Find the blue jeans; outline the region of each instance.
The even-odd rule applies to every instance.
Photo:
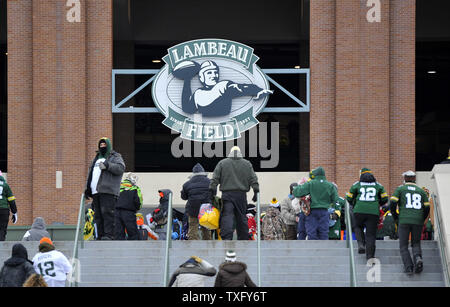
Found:
[[[306,235],[305,220],[306,217],[303,212],[300,212],[298,216],[299,216],[299,219],[297,231],[297,240],[304,240],[306,239]]]
[[[329,235],[329,214],[327,209],[312,209],[309,215],[305,217],[305,223],[306,233],[308,237],[308,240],[328,240],[329,238],[328,233]]]

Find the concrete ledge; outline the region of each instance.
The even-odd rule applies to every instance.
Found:
[[[75,237],[76,225],[47,225],[46,228],[49,233],[51,237],[52,241],[73,241]],[[31,225],[29,226],[8,226],[7,232],[6,241],[21,241],[26,231],[30,229]]]

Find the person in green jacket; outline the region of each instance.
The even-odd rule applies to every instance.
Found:
[[[398,187],[394,192],[390,199],[389,206],[394,217],[398,222],[398,232],[400,247],[400,252],[404,266],[405,272],[409,275],[416,273],[420,273],[423,269],[423,264],[421,246],[421,236],[423,227],[429,214],[430,204],[427,194],[424,190],[415,184],[416,176],[413,171],[408,171],[403,174],[404,180],[404,184]],[[410,235],[411,237],[411,244],[414,262],[411,258],[408,248]],[[397,214],[397,205],[399,214]]]
[[[305,218],[305,227],[308,240],[328,240],[329,226],[329,216],[328,209],[331,205],[337,203],[338,197],[336,189],[332,183],[326,180],[325,171],[321,166],[312,171],[310,177],[314,179],[294,188],[293,193],[294,197],[302,197],[308,195],[311,197],[310,212]]]
[[[219,161],[214,170],[212,178],[210,182],[209,188],[211,199],[216,195],[218,185],[222,194],[223,206],[221,211],[220,226],[220,233],[222,240],[232,240],[234,228],[236,228],[237,236],[237,240],[248,240],[248,222],[246,214],[247,212],[247,192],[253,189],[253,196],[252,201],[256,202],[259,189],[259,185],[257,176],[250,161],[244,159],[240,149],[237,145],[231,148],[228,157]]]
[[[341,219],[342,213],[345,207],[345,199],[342,197],[338,196],[338,200],[335,203],[331,204],[329,211],[330,215],[329,224],[329,239],[332,240],[340,240],[341,236]],[[337,183],[332,182],[335,187],[338,192],[338,190]]]
[[[377,182],[370,169],[366,168],[362,168],[360,172],[360,180],[354,183],[346,195],[346,198],[353,210],[355,223],[353,227],[358,244],[358,251],[361,255],[365,253],[367,259],[373,258],[375,255],[377,226],[380,214],[380,206],[384,205],[388,200],[388,195],[381,184]],[[366,229],[364,234],[364,228]]]
[[[15,198],[10,187],[2,175],[0,170],[0,241],[5,241],[7,232],[7,228],[11,210],[12,216],[12,221],[14,225],[18,219],[17,211],[17,207],[15,202]]]

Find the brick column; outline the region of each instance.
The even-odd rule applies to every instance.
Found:
[[[335,21],[335,8],[334,1],[322,0],[310,1],[310,62],[311,78],[310,91],[311,101],[310,124],[310,169],[320,166],[324,167],[328,180],[335,180],[336,174],[335,162],[336,156],[336,141],[335,128],[336,124],[335,105],[336,94],[335,87],[335,76],[336,72],[335,51],[336,36]]]
[[[381,0],[381,22],[369,22],[366,18],[367,10],[366,1],[352,0],[337,1],[336,14],[336,157],[337,181],[339,186],[348,189],[359,177],[358,171],[363,167],[367,167],[373,170],[375,178],[389,190],[389,62],[389,2]]]
[[[416,9],[415,0],[391,1],[390,4],[390,21],[391,25],[390,34],[390,139],[390,193],[392,193],[396,187],[402,183],[402,179],[401,174],[410,169],[415,171],[415,17]]]
[[[81,22],[68,22],[66,18],[67,8],[64,1],[54,0],[39,0],[33,2],[33,177],[33,216],[45,216],[47,223],[60,222],[67,224],[74,224],[77,218],[80,196],[83,189],[83,181],[85,165],[85,124],[86,112],[85,107],[86,95],[85,78],[86,74],[85,63],[85,42],[86,32],[85,1],[80,1],[82,10]],[[62,171],[63,177],[61,190],[56,188],[56,171]]]
[[[86,117],[86,159],[84,172],[80,172],[80,174],[84,173],[84,180],[86,179],[87,169],[97,150],[98,142],[101,137],[109,137],[111,140],[113,135],[112,128],[111,95],[111,76],[113,52],[113,48],[112,17],[113,17],[112,6],[113,1],[107,0],[86,0],[87,8],[87,48],[86,52],[87,62],[86,72],[87,82],[86,95],[87,101],[86,106],[87,110]],[[113,146],[114,149],[114,140],[112,140]]]
[[[7,14],[8,32],[7,36],[8,44],[8,162],[8,181],[16,197],[19,219],[17,225],[27,225],[32,223],[32,190],[33,186],[32,177],[32,158],[33,135],[32,116],[33,112],[32,97],[32,16],[32,1],[26,0],[7,1]]]
[[[359,0],[343,0],[336,3],[336,88],[336,163],[337,183],[340,189],[340,194],[343,195],[357,178],[361,157],[360,147],[361,123],[361,69],[360,15],[361,13]]]

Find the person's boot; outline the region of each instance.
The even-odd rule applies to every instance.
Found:
[[[414,272],[413,267],[414,266],[410,266],[406,267],[404,272],[409,276],[413,275]]]
[[[360,242],[358,242],[358,253],[361,254],[365,254],[365,252],[366,252],[364,243]]]
[[[414,272],[417,273],[421,273],[423,269],[423,261],[421,256],[419,255],[418,254],[415,258]]]

